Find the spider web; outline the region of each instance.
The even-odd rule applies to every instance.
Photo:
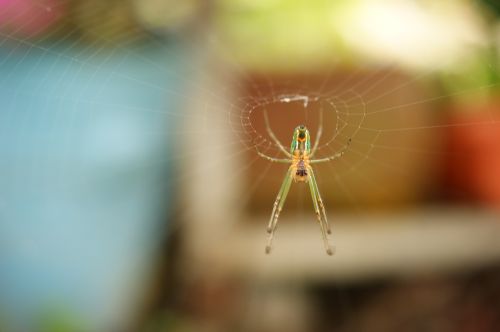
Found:
[[[321,169],[319,177],[328,187],[336,189],[332,196],[346,204],[357,207],[372,203],[371,194],[395,198],[398,194],[403,202],[410,197],[404,197],[404,188],[390,188],[386,190],[384,184],[388,182],[414,183],[408,179],[427,185],[425,178],[431,175],[432,161],[437,163],[449,153],[444,145],[443,136],[449,127],[462,126],[493,125],[496,121],[490,112],[490,118],[480,123],[471,122],[451,123],[439,110],[439,101],[449,98],[449,94],[433,91],[433,72],[419,75],[408,73],[393,65],[388,65],[378,69],[357,68],[348,72],[329,72],[326,76],[309,78],[252,77],[248,87],[243,88],[247,95],[238,100],[236,110],[229,114],[229,121],[235,135],[251,154],[259,151],[273,157],[283,158],[281,152],[271,139],[265,128],[264,111],[268,113],[271,128],[285,148],[289,145],[294,127],[303,123],[310,129],[314,145],[320,119],[323,115],[323,134],[318,149],[317,158],[329,157],[345,148],[348,141],[352,142],[344,156],[326,165],[317,166]],[[270,182],[278,189],[281,179],[276,173],[267,177],[264,163],[257,156],[249,161],[259,166],[248,166],[256,171],[250,176],[251,188],[258,190],[264,181]],[[266,188],[254,196],[265,197],[261,203],[272,201],[274,194],[266,194]],[[476,93],[490,86],[480,86],[471,90],[457,92],[464,95]]]
[[[272,126],[285,117],[293,119],[288,128],[276,128],[278,137],[286,147],[289,143],[292,129],[301,122],[310,127],[314,139],[320,112],[324,114],[325,134],[319,148],[319,157],[332,156],[351,139],[353,143],[345,157],[328,166],[340,188],[351,188],[352,184],[342,183],[344,174],[353,172],[357,174],[359,183],[379,180],[378,189],[385,179],[367,173],[359,168],[361,164],[369,164],[369,168],[383,168],[388,175],[393,172],[405,174],[406,166],[394,164],[387,155],[396,151],[414,156],[422,154],[441,154],[441,147],[428,144],[417,145],[418,152],[411,148],[414,139],[425,139],[425,133],[433,133],[449,126],[431,112],[428,108],[436,108],[436,102],[457,95],[474,95],[492,85],[476,85],[469,89],[448,94],[440,92],[427,92],[434,70],[415,73],[390,63],[373,64],[361,62],[348,70],[331,66],[326,74],[318,78],[299,77],[281,78],[264,73],[254,75],[234,59],[222,60],[221,80],[216,88],[206,87],[196,76],[203,78],[206,64],[181,58],[167,49],[163,56],[175,58],[188,71],[180,73],[176,68],[165,68],[158,58],[151,59],[143,53],[143,47],[133,42],[143,36],[132,29],[118,32],[110,37],[98,35],[96,31],[89,32],[93,42],[82,48],[78,44],[90,36],[80,36],[77,28],[60,27],[40,39],[29,29],[41,19],[36,15],[15,30],[9,29],[10,21],[14,22],[26,12],[21,11],[4,21],[3,45],[9,44],[3,57],[5,66],[12,66],[12,72],[26,64],[30,55],[55,57],[54,66],[67,60],[78,68],[77,73],[65,71],[55,74],[63,83],[81,71],[92,71],[85,84],[106,87],[106,79],[97,78],[100,71],[117,54],[125,54],[124,58],[133,58],[151,68],[179,80],[181,87],[166,88],[121,72],[120,66],[104,75],[120,77],[141,88],[149,88],[189,103],[193,95],[183,90],[203,89],[214,101],[205,101],[202,113],[193,108],[183,110],[183,114],[161,109],[148,109],[140,105],[134,106],[118,105],[124,108],[135,108],[139,112],[153,112],[177,120],[180,125],[163,133],[148,130],[147,135],[162,135],[183,140],[194,132],[186,132],[181,123],[208,116],[220,117],[221,122],[232,129],[244,149],[254,152],[256,148],[269,154],[277,155],[278,151],[262,127],[262,113],[265,108],[269,113]],[[17,95],[36,94],[37,88],[45,83],[42,79],[34,88],[27,85],[30,75],[36,75],[39,68],[37,62],[29,64],[30,69],[16,86],[9,83],[10,75],[3,75],[4,88],[14,92],[9,109],[13,109]],[[101,103],[93,96],[86,96],[83,88],[79,94],[63,91],[48,91],[43,97],[48,103],[63,99],[69,100],[75,105]],[[58,9],[64,9],[66,2],[58,2],[59,8],[48,1],[39,1],[34,10],[48,17],[55,16],[63,22],[69,19],[59,16]],[[144,37],[158,48],[164,47],[164,42],[154,37]],[[193,37],[183,41],[186,47],[195,47],[199,40]],[[99,11],[99,7],[92,10],[83,7],[81,13],[90,17]],[[222,44],[218,35],[209,35],[209,43]],[[184,154],[180,151],[174,159],[183,159]],[[227,143],[211,142],[221,148]],[[226,95],[226,91],[237,94],[234,98]],[[409,90],[417,90],[421,92],[411,96]],[[448,63],[447,58],[435,62]],[[461,125],[478,125],[475,123],[462,123]],[[493,115],[490,122],[495,123]]]

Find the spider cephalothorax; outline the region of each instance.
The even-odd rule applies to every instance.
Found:
[[[305,152],[309,153],[311,151],[310,140],[310,135],[308,130],[304,125],[300,125],[295,128],[294,133],[292,138],[291,149],[290,153],[293,155],[297,152]]]

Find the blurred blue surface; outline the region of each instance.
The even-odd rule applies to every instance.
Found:
[[[178,50],[146,47],[141,50],[78,50],[11,45],[0,50],[0,313],[14,325],[22,322],[23,328],[36,323],[40,316],[53,308],[62,308],[95,330],[119,326],[130,309],[151,264],[153,254],[164,234],[172,189],[170,156],[172,145],[167,132],[175,125],[175,116],[181,105],[182,86],[179,82],[180,69]]]

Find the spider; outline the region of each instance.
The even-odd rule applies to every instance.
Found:
[[[312,198],[314,208],[321,231],[325,249],[328,255],[333,255],[334,251],[329,243],[327,234],[331,234],[331,229],[327,220],[325,208],[320,194],[315,176],[311,165],[335,160],[343,155],[351,143],[351,138],[349,138],[346,145],[340,151],[329,157],[317,159],[313,159],[318,148],[320,139],[322,134],[322,112],[320,112],[319,123],[315,143],[311,150],[311,140],[309,131],[305,125],[299,125],[294,130],[290,150],[288,152],[275,135],[270,126],[267,111],[264,111],[264,117],[266,129],[269,136],[280,150],[288,158],[284,159],[274,158],[261,153],[257,148],[258,155],[271,162],[292,164],[289,167],[276,198],[267,228],[269,236],[265,250],[266,254],[270,254],[273,239],[277,226],[279,215],[283,207],[292,182],[297,182],[308,183]]]

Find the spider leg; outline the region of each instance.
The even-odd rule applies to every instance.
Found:
[[[276,145],[287,157],[291,158],[292,156],[282,144],[275,135],[270,126],[268,117],[267,113],[267,109],[263,111],[264,116],[265,124],[268,134],[272,140],[273,140]]]
[[[269,233],[268,242],[265,251],[268,255],[271,251],[272,243],[277,226],[279,215],[283,207],[288,193],[291,186],[293,176],[292,175],[293,169],[294,168],[290,167],[286,174],[279,192],[274,203],[272,213],[268,224],[267,231]]]
[[[320,194],[319,189],[312,167],[309,167],[308,172],[309,170],[310,177],[312,181],[311,182],[314,186],[316,197],[318,204],[319,207],[322,214],[323,220],[328,234],[331,234],[331,229],[330,224],[329,224],[327,219],[325,207]]]
[[[325,162],[332,161],[339,158],[339,157],[343,156],[346,151],[349,147],[351,143],[352,139],[350,138],[349,138],[346,145],[340,151],[336,153],[332,156],[324,158],[317,159],[313,159],[308,163],[313,164]]]
[[[258,155],[263,158],[271,162],[284,163],[291,163],[291,160],[289,159],[274,158],[266,155],[265,154],[261,152],[256,148],[257,152]]]
[[[323,108],[321,108],[320,111],[319,117],[319,121],[318,128],[315,140],[315,143],[312,150],[311,151],[310,158],[312,158],[315,154],[319,145],[320,140],[322,135],[323,129]]]
[[[309,180],[309,184],[314,207],[320,228],[326,253],[329,255],[333,255],[333,250],[328,241],[327,233],[329,233],[329,227],[326,220],[326,215],[324,212],[324,206],[320,213],[320,206],[323,206],[321,199],[317,190],[317,184],[312,171],[312,167],[308,167],[308,171],[309,171],[311,175]],[[325,219],[322,218],[322,213]]]

